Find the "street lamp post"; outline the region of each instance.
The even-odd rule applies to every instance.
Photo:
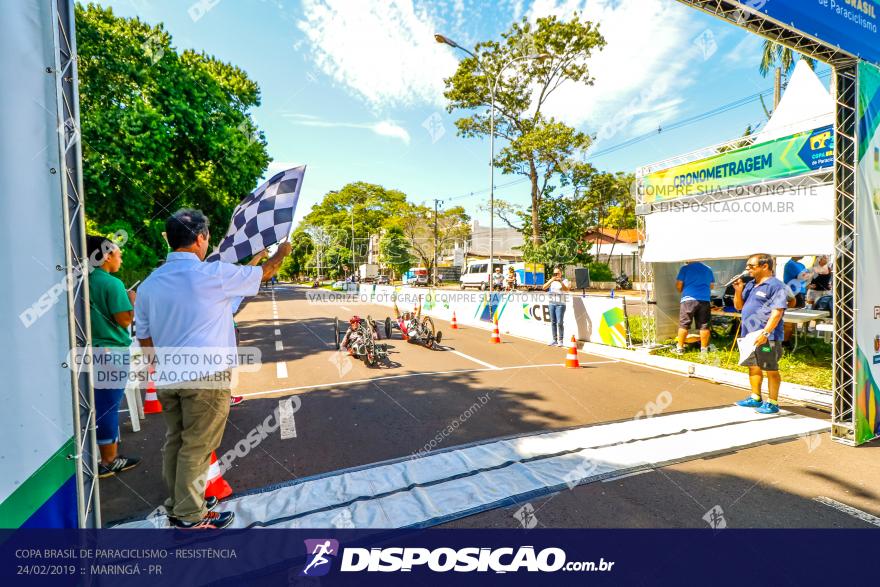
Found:
[[[354,203],[353,201],[351,211],[351,250],[352,256],[351,260],[352,264],[352,282],[354,282],[354,275],[356,270],[355,263],[355,254],[354,249],[355,245],[354,222]]]
[[[490,173],[490,184],[489,195],[490,199],[489,258],[488,268],[489,278],[489,294],[493,293],[494,285],[494,172],[495,103],[497,87],[502,75],[507,68],[517,62],[529,60],[542,60],[548,58],[550,54],[543,53],[539,54],[529,54],[511,59],[500,68],[491,87],[490,94],[491,103],[490,110],[490,157],[489,161]],[[472,52],[461,46],[451,39],[441,34],[434,34],[436,42],[445,44],[463,51],[475,59],[484,73],[488,73],[478,57]]]

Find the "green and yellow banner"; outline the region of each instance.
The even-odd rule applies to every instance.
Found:
[[[641,190],[646,203],[665,201],[764,182],[792,177],[825,168],[833,168],[834,142],[833,126],[811,130],[717,154],[707,158],[654,172],[642,178]]]

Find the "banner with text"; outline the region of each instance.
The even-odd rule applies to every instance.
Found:
[[[880,0],[749,0],[739,2],[745,9],[753,12],[757,11],[810,36],[865,60],[880,64]]]
[[[878,254],[880,250],[880,68],[860,62],[858,72],[858,120],[857,135],[859,146],[859,159],[857,177],[857,193],[856,290],[858,311],[856,329],[857,352],[856,387],[854,391],[855,417],[855,440],[858,445],[880,435],[880,386],[880,278],[877,268]]]
[[[834,145],[833,126],[819,128],[717,154],[707,158],[653,172],[642,178],[640,189],[646,203],[665,201],[774,180],[779,180],[833,167]]]

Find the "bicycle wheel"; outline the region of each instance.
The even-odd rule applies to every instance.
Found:
[[[433,346],[435,333],[435,329],[433,321],[429,316],[424,316],[422,323],[422,342],[425,347],[430,348]]]
[[[334,330],[335,334],[335,348],[338,350],[340,347],[340,339],[339,322],[340,322],[338,318],[335,318]]]

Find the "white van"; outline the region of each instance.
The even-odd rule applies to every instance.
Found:
[[[479,288],[481,290],[487,290],[489,286],[490,273],[488,260],[483,260],[479,261],[473,261],[468,264],[465,270],[460,277],[460,289],[471,287]],[[502,274],[506,276],[506,268],[508,263],[496,260],[493,264],[493,268],[501,268]]]

